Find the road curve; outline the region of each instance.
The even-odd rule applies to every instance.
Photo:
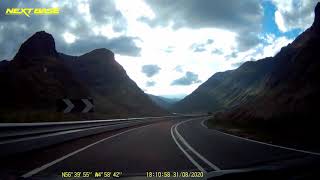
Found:
[[[188,160],[176,145],[171,136],[170,132],[171,126],[182,120],[173,120],[171,121],[165,121],[133,129],[107,139],[68,157],[53,163],[51,162],[25,174],[24,177],[40,177],[61,176],[61,172],[76,172],[93,171],[91,172],[102,171],[116,171],[123,172],[124,175],[145,175],[147,171],[184,171],[197,170]]]
[[[304,160],[316,166],[320,167],[320,156],[267,145],[228,135],[218,131],[206,128],[202,122],[208,118],[198,118],[174,120],[169,120],[127,130],[98,141],[66,155],[54,161],[49,162],[39,167],[24,174],[23,177],[41,178],[42,177],[61,177],[61,172],[108,171],[116,171],[121,172],[125,175],[133,176],[138,175],[143,176],[148,171],[161,172],[168,171],[201,171],[208,175],[217,172],[229,171],[246,168],[254,168],[258,166],[263,166],[286,165],[294,161],[302,162]]]
[[[270,166],[290,160],[291,161],[305,159],[309,161],[311,160],[320,165],[320,156],[313,154],[300,152],[259,143],[223,133],[212,129],[208,129],[203,123],[205,119],[200,119],[192,120],[179,123],[176,128],[179,133],[188,143],[192,147],[208,161],[215,165],[220,170],[251,168],[259,166]]]

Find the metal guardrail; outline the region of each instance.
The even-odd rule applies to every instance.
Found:
[[[83,137],[101,133],[113,130],[130,127],[134,126],[153,122],[166,119],[184,117],[191,117],[195,115],[190,115],[182,116],[180,115],[178,116],[149,117],[137,118],[117,119],[103,120],[78,121],[62,122],[54,122],[32,123],[4,123],[0,124],[0,157],[41,148],[72,140]]]
[[[18,137],[30,135],[35,135],[45,133],[55,132],[69,130],[87,128],[91,127],[109,125],[121,123],[128,121],[132,122],[133,121],[149,119],[166,118],[171,118],[176,116],[165,116],[163,117],[153,117],[135,118],[119,119],[101,120],[79,121],[56,122],[31,123],[1,123],[0,126],[0,143],[2,139]]]

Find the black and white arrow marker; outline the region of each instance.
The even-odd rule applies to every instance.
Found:
[[[83,108],[82,113],[87,113],[94,108],[93,102],[92,104],[88,99],[82,99],[82,102],[86,105],[84,109]]]
[[[84,113],[93,112],[94,110],[94,108],[93,99],[70,99],[66,98],[57,101],[57,110],[58,112],[69,113]]]
[[[63,99],[63,101],[67,106],[64,110],[63,112],[66,113],[70,113],[73,108],[75,107],[73,103],[68,99]]]

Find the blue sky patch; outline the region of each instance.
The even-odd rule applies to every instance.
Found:
[[[271,1],[263,1],[262,4],[264,10],[263,25],[263,33],[266,34],[273,34],[277,37],[284,36],[290,39],[292,39],[298,36],[302,31],[302,29],[294,29],[290,31],[286,32],[281,32],[278,27],[275,21],[275,13],[277,9]]]

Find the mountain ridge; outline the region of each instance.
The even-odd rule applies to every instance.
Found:
[[[45,31],[41,31],[34,34],[22,43],[17,53],[11,61],[4,61],[0,62],[0,83],[5,85],[0,91],[0,110],[5,113],[15,111],[20,111],[29,112],[36,111],[55,112],[56,108],[56,102],[58,99],[67,98],[77,99],[82,98],[94,98],[96,114],[106,114],[115,117],[142,116],[158,115],[167,113],[153,103],[127,74],[120,64],[115,61],[113,52],[105,48],[95,49],[80,56],[70,56],[56,51],[54,37]]]

